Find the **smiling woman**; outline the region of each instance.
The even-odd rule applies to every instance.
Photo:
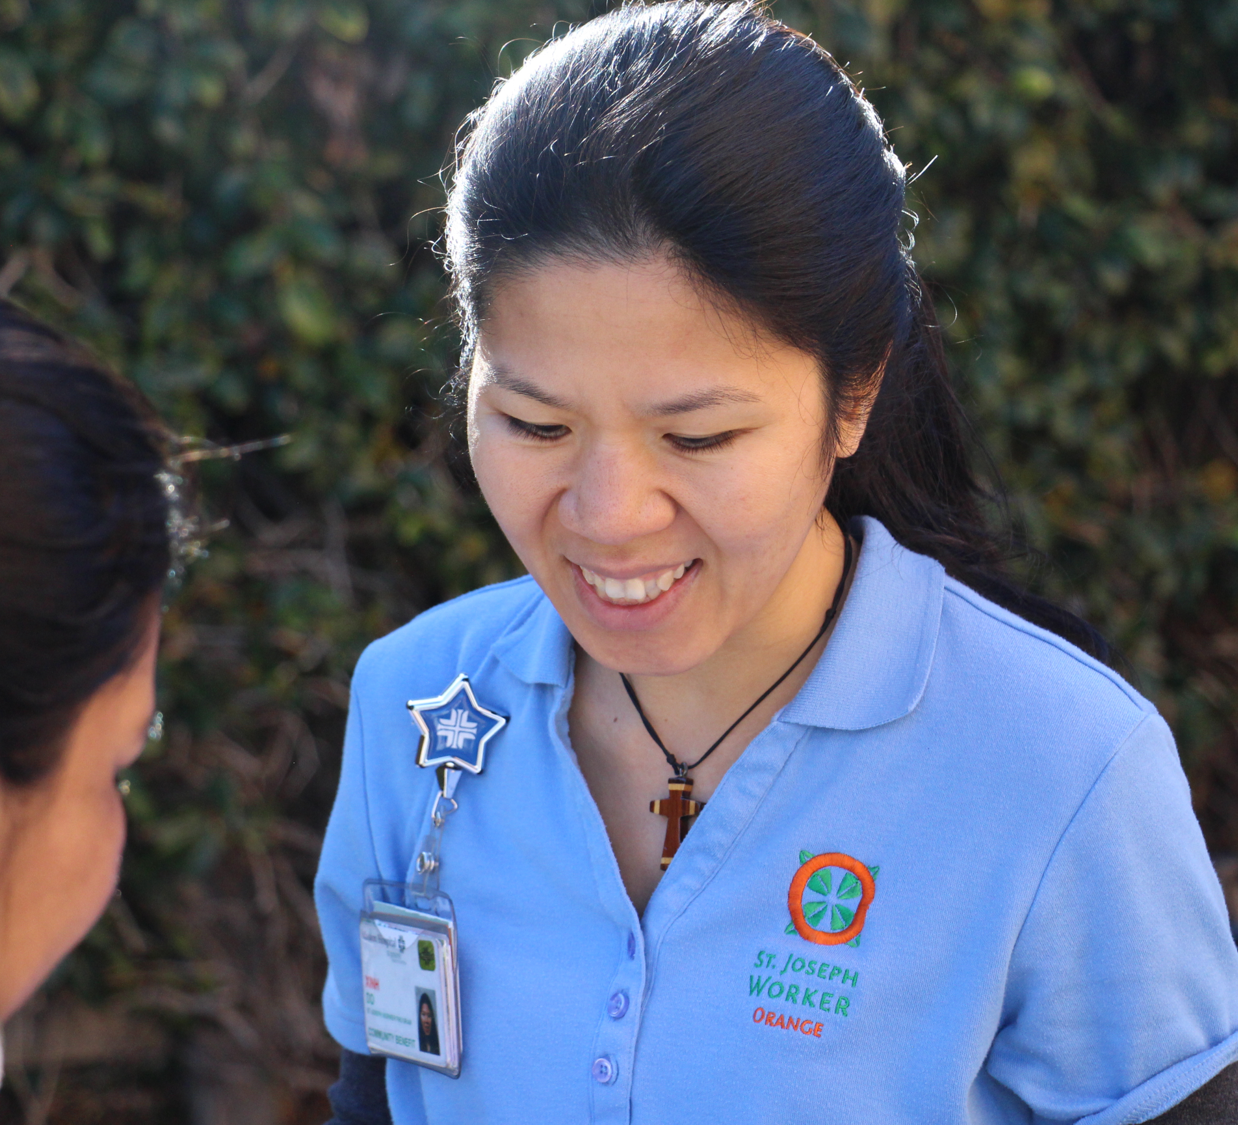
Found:
[[[324,998],[328,1026],[346,1050],[336,1100],[340,1121],[442,1121],[817,1121],[826,1087],[838,1117],[870,1122],[1225,1121],[1238,1071],[1238,958],[1168,729],[1151,705],[1103,663],[1108,648],[1085,622],[1018,589],[1002,572],[930,303],[902,238],[905,175],[871,107],[826,51],[747,4],[667,3],[625,6],[549,44],[491,96],[463,145],[448,207],[446,244],[461,329],[470,458],[484,497],[530,577],[448,602],[371,647],[357,669],[340,790],[325,843],[316,893],[331,966]],[[358,920],[366,878],[429,887],[428,870],[452,899],[461,934],[462,1073],[455,1082],[399,1054],[384,1065],[361,980]],[[490,740],[482,778],[418,771],[403,704],[424,708],[464,675],[473,701],[508,719]],[[763,968],[801,964],[829,946],[829,980],[790,982]],[[493,1017],[514,996],[539,999],[519,1020]],[[1172,912],[1147,890],[1173,886]]]
[[[7,1019],[94,922],[114,890],[126,826],[116,773],[132,763],[144,746],[154,710],[154,673],[162,590],[171,560],[168,532],[168,497],[159,475],[166,467],[167,436],[149,406],[134,388],[107,371],[76,346],[7,302],[0,301],[0,1020]]]

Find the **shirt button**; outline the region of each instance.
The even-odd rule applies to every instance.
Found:
[[[613,1019],[617,1020],[623,1018],[627,1011],[629,1006],[629,997],[626,990],[620,990],[613,994],[609,999],[607,1009],[608,1015]]]
[[[629,958],[634,960],[636,948],[636,941],[634,933],[629,932],[627,940],[627,950]]]
[[[611,1084],[617,1076],[617,1067],[609,1057],[603,1056],[598,1058],[593,1062],[591,1070],[592,1075],[599,1084]]]

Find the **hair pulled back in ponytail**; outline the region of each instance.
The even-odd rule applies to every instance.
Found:
[[[626,262],[659,254],[671,257],[717,301],[732,305],[783,340],[818,358],[831,418],[838,419],[876,397],[864,439],[854,456],[837,462],[826,505],[841,523],[859,515],[874,515],[905,546],[938,559],[950,574],[1006,607],[1105,659],[1108,646],[1084,621],[1018,589],[1001,571],[1005,550],[985,521],[985,494],[973,471],[965,418],[953,391],[934,311],[903,240],[905,174],[872,107],[825,50],[748,3],[667,2],[625,5],[549,43],[497,90],[476,116],[461,148],[447,211],[446,249],[467,369],[495,284],[554,258]]]
[[[12,784],[34,783],[56,767],[62,740],[85,701],[138,655],[173,559],[168,529],[169,495],[159,475],[166,467],[167,435],[150,406],[136,389],[102,367],[77,346],[6,301],[0,300],[0,780]]]

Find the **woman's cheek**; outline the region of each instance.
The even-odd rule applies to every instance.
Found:
[[[94,813],[90,820],[94,829],[82,842],[82,869],[90,872],[90,917],[85,920],[85,928],[89,929],[103,912],[117,885],[126,835],[126,818],[122,797],[112,783],[105,792],[96,794],[94,801]]]
[[[529,457],[520,455],[524,452],[510,448],[487,448],[487,442],[480,441],[474,453],[474,469],[481,491],[494,518],[521,559],[528,565],[527,553],[537,548],[533,541],[541,524],[540,513],[545,506],[541,498],[544,468]]]
[[[115,889],[125,836],[125,816],[120,796],[113,785],[104,785],[95,777],[88,783],[66,788],[48,813],[40,852],[40,880],[47,885],[32,891],[31,901],[41,903],[45,914],[46,957],[54,964],[82,939],[105,909]]]
[[[817,517],[824,503],[829,481],[820,474],[815,444],[807,447],[789,440],[785,447],[769,448],[764,456],[748,466],[750,471],[736,474],[733,487],[727,501],[728,521],[736,534],[750,541],[765,539],[773,543],[788,537],[798,543],[806,529]]]
[[[799,530],[800,519],[788,520],[791,496],[785,484],[759,471],[751,473],[727,472],[705,475],[690,488],[681,488],[681,505],[708,537],[725,555],[738,558],[764,554],[775,540]]]
[[[509,481],[513,467],[510,463],[515,460],[510,454],[504,455],[503,444],[495,439],[493,434],[483,431],[474,435],[470,443],[470,458],[474,474],[485,499],[497,518],[501,508],[505,507],[504,500],[505,484]]]

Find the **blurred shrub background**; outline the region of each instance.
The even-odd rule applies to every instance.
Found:
[[[459,122],[538,42],[607,6],[564,0],[0,0],[0,290],[83,338],[140,383],[179,432],[221,444],[292,434],[286,448],[201,467],[201,490],[211,517],[228,520],[168,613],[160,692],[168,730],[132,773],[132,834],[119,896],[88,940],[8,1030],[9,1061],[0,1121],[268,1125],[323,1122],[335,1053],[317,1014],[323,968],[309,888],[337,773],[350,670],[364,643],[439,600],[519,571],[448,447],[437,401],[454,359],[434,241],[443,191],[439,173]],[[773,11],[825,44],[867,89],[915,172],[916,258],[936,290],[961,388],[1039,561],[1026,564],[1029,582],[1084,613],[1114,638],[1175,729],[1213,853],[1238,853],[1238,0],[784,0]]]

